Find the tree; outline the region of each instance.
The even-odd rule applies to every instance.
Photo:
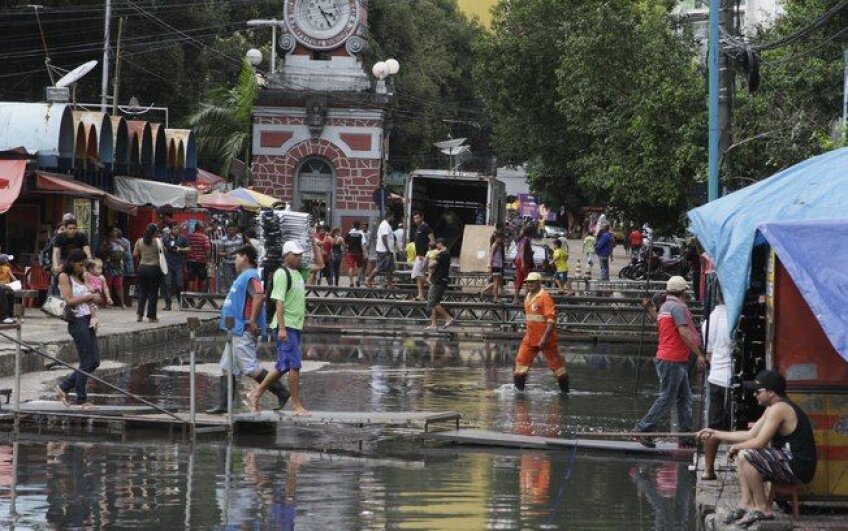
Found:
[[[246,163],[251,160],[252,133],[253,127],[252,114],[258,88],[255,70],[248,60],[244,59],[237,84],[229,90],[220,89],[210,94],[209,101],[203,104],[197,112],[189,116],[187,121],[198,137],[198,147],[202,155],[211,160],[215,160],[223,175],[228,175],[233,162],[239,158]]]

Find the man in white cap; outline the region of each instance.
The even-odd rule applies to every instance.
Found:
[[[524,304],[526,329],[525,335],[519,347],[519,351],[516,359],[513,377],[516,390],[524,391],[528,373],[533,362],[538,353],[542,352],[548,366],[553,373],[557,380],[561,393],[566,394],[570,391],[569,377],[563,359],[558,350],[558,337],[556,327],[557,321],[555,304],[553,298],[542,287],[542,276],[537,272],[530,272],[525,279],[526,293]]]
[[[634,432],[655,432],[658,421],[672,405],[676,405],[678,418],[678,431],[683,432],[691,432],[693,428],[692,399],[688,378],[689,362],[691,354],[696,355],[699,371],[706,367],[706,359],[702,351],[700,335],[694,324],[691,313],[685,301],[689,284],[683,277],[675,276],[667,281],[666,298],[657,312],[650,299],[643,299],[643,305],[650,315],[656,318],[658,329],[658,346],[655,363],[658,376],[660,380],[660,394],[648,412],[636,425]],[[653,440],[647,436],[635,439],[649,447],[655,446]],[[681,444],[692,444],[689,440]]]
[[[295,415],[310,415],[300,400],[299,389],[299,373],[302,365],[301,344],[301,335],[305,318],[305,296],[304,281],[300,271],[303,249],[297,241],[287,241],[283,247],[283,264],[274,274],[271,298],[275,303],[275,314],[271,323],[271,328],[278,328],[277,339],[277,359],[275,367],[255,390],[247,395],[247,404],[253,412],[259,412],[261,395],[284,374],[288,373],[288,384]]]

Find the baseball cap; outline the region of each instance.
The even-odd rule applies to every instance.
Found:
[[[761,370],[756,376],[755,380],[751,381],[744,381],[743,384],[744,388],[750,390],[765,389],[769,391],[772,391],[780,395],[784,395],[786,388],[786,381],[784,377],[776,371],[770,370]]]
[[[527,275],[525,281],[536,281],[540,282],[542,279],[540,273],[536,272],[532,272]]]
[[[689,284],[683,277],[679,276],[674,276],[667,280],[666,290],[670,292],[682,292],[688,290]]]
[[[292,240],[284,243],[283,249],[283,254],[284,256],[290,253],[300,255],[304,253],[304,251],[297,241]]]

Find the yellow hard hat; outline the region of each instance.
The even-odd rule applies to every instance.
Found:
[[[532,272],[527,275],[525,281],[529,282],[534,281],[541,282],[542,280],[540,273],[536,272]]]

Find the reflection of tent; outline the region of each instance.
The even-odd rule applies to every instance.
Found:
[[[249,203],[254,203],[263,208],[272,208],[283,203],[283,202],[271,196],[245,188],[239,188],[231,191],[228,195],[232,196]]]
[[[688,212],[692,230],[714,262],[728,311],[728,321],[736,326],[749,280],[753,247],[758,226],[769,222],[832,219],[848,219],[848,147],[812,158],[780,172],[776,175]],[[831,249],[836,246],[832,234],[822,234],[817,243],[824,248]]]
[[[248,209],[253,208],[251,204],[243,202],[236,198],[220,192],[221,191],[214,191],[211,193],[202,195],[198,200],[198,204],[200,207],[212,210],[229,211],[235,211],[246,208]]]

